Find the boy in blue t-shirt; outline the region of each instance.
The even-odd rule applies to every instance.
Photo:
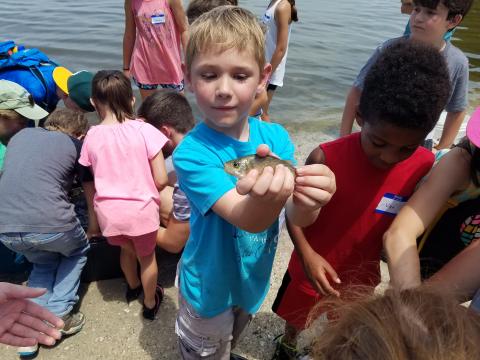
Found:
[[[419,41],[434,46],[442,53],[446,60],[450,76],[451,90],[445,109],[447,113],[441,138],[434,148],[438,150],[450,147],[454,141],[465,116],[468,103],[468,60],[461,50],[452,45],[450,41],[445,41],[444,35],[457,27],[468,12],[474,0],[461,0],[457,1],[439,0],[434,1],[424,0],[413,0],[413,9],[410,16],[410,28],[411,32],[408,36],[408,40]],[[351,133],[354,120],[356,117],[358,105],[364,82],[365,76],[380,54],[387,46],[401,38],[388,40],[379,46],[371,57],[361,70],[347,96],[341,123],[340,135],[343,136]]]
[[[266,123],[247,116],[255,95],[265,86],[272,67],[264,62],[264,34],[255,16],[246,10],[231,6],[217,8],[203,15],[192,25],[186,52],[185,76],[188,87],[194,94],[205,119],[188,134],[174,152],[173,159],[180,187],[186,194],[191,206],[191,232],[183,253],[179,276],[180,287],[179,310],[176,326],[181,356],[185,359],[198,359],[209,355],[219,359],[229,359],[231,350],[253,314],[258,310],[268,290],[273,261],[278,239],[278,215],[284,206],[290,220],[301,227],[315,221],[321,206],[328,202],[335,189],[334,175],[325,165],[304,166],[297,168],[295,177],[286,166],[279,165],[274,169],[268,167],[261,173],[254,170],[238,181],[224,171],[224,163],[239,157],[255,153],[264,157],[270,150],[282,159],[293,161],[294,147],[285,129],[281,125]]]

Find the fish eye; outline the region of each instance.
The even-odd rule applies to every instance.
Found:
[[[237,168],[241,165],[240,164],[238,161],[234,161],[233,164],[234,167]]]

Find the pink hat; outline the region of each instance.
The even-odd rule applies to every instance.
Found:
[[[467,125],[466,132],[468,138],[475,146],[480,148],[480,108],[479,106],[471,116],[469,120]]]

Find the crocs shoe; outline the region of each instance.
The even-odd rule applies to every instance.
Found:
[[[23,358],[28,357],[33,357],[38,353],[39,347],[37,343],[36,345],[23,347],[18,347],[17,352],[18,355]]]
[[[144,303],[143,306],[143,316],[145,319],[153,321],[159,309],[160,305],[163,300],[164,292],[163,287],[159,284],[157,284],[155,294],[155,306],[151,309],[146,307]]]

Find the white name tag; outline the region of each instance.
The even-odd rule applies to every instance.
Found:
[[[151,22],[153,25],[160,24],[164,24],[166,20],[165,19],[165,14],[163,13],[158,13],[160,14],[155,14],[151,16]]]
[[[396,215],[405,204],[409,198],[389,193],[385,193],[376,208],[375,212],[385,214],[392,215]]]

